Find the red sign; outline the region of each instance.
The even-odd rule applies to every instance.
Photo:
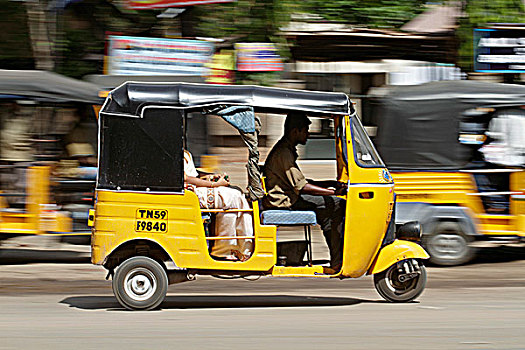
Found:
[[[209,4],[216,3],[220,3],[233,2],[236,0],[126,0],[126,7],[136,10],[145,9],[154,9],[174,7],[184,7],[188,6]]]
[[[235,43],[234,46],[237,53],[237,71],[250,71],[254,72],[271,71],[282,71],[284,67],[281,59],[274,44],[272,43]]]

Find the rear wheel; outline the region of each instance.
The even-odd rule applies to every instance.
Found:
[[[114,295],[121,305],[130,310],[148,310],[156,308],[164,299],[167,293],[168,279],[165,269],[156,261],[148,257],[132,257],[125,261],[116,269],[112,284]]]
[[[386,270],[374,275],[374,284],[377,291],[385,300],[392,302],[408,302],[413,300],[419,296],[425,288],[427,277],[425,266],[414,260],[410,261],[405,261],[391,266]],[[403,265],[406,264],[410,264],[408,273]]]
[[[475,249],[469,246],[469,239],[464,234],[459,224],[455,222],[441,222],[437,224],[433,233],[423,239],[423,244],[430,256],[430,262],[436,265],[447,266],[461,265],[471,260],[475,254]]]

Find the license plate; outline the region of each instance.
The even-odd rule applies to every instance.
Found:
[[[168,211],[164,209],[137,209],[136,213],[135,230],[137,232],[146,232],[163,233],[167,232],[168,220]]]

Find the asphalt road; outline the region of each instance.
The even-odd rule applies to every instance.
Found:
[[[112,295],[110,281],[104,280],[105,271],[100,267],[90,265],[86,248],[67,245],[51,245],[38,249],[23,245],[0,247],[0,274],[2,285],[0,292],[0,349],[263,349],[525,349],[525,248],[486,249],[480,258],[468,265],[450,268],[428,267],[428,282],[426,290],[417,302],[402,304],[385,303],[374,290],[371,277],[349,280],[281,279],[265,277],[257,281],[216,279],[209,277],[200,277],[195,281],[170,286],[167,297],[160,310],[145,312],[132,312],[122,309]]]

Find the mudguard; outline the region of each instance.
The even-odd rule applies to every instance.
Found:
[[[368,271],[368,274],[375,274],[383,271],[392,265],[400,261],[408,259],[427,259],[431,256],[418,244],[413,242],[402,240],[395,240],[394,242],[383,247],[379,252],[374,262]]]

